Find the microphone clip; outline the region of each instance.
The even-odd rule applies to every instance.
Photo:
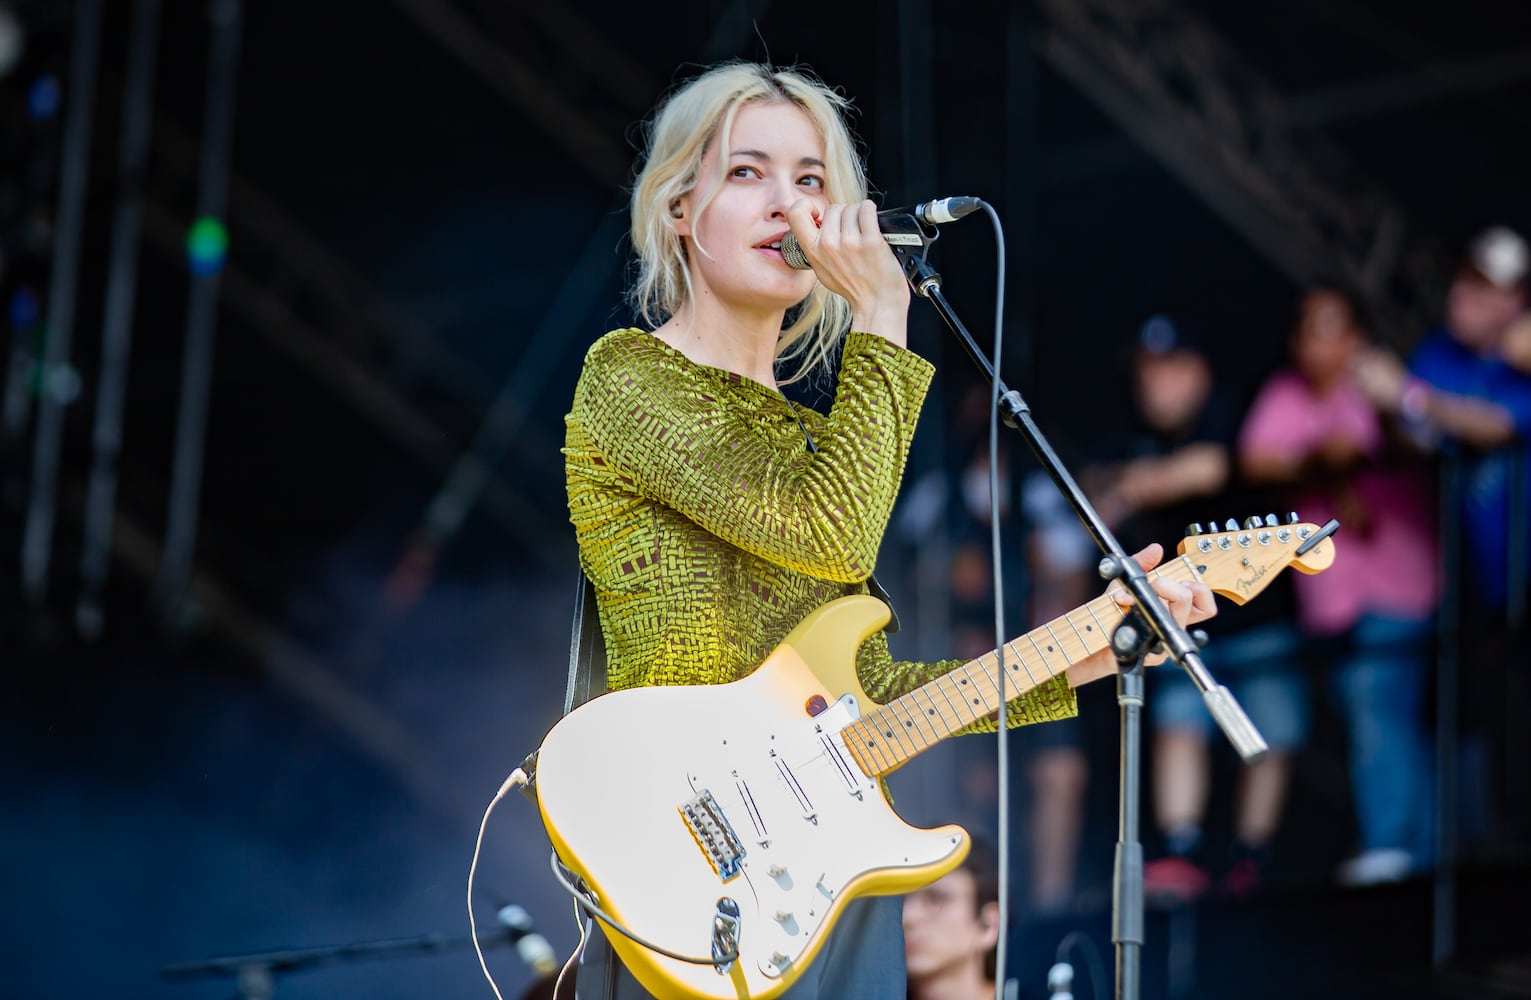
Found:
[[[927,273],[926,260],[931,245],[939,238],[940,230],[934,223],[924,221],[912,211],[906,209],[880,213],[879,223],[884,238],[898,260],[906,278],[922,296],[926,292],[920,286],[922,273]]]

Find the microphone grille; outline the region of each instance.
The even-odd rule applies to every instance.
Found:
[[[784,260],[791,268],[799,270],[811,269],[811,265],[804,254],[795,234],[788,232],[781,241],[781,252]]]

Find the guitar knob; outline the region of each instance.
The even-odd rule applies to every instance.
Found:
[[[1262,527],[1263,522],[1259,516],[1251,516],[1245,520],[1245,528],[1249,530],[1255,530]]]
[[[1270,527],[1274,527],[1278,525],[1278,519],[1274,513],[1270,513],[1266,515],[1265,522],[1265,526]]]
[[[1228,531],[1238,531],[1238,526],[1237,521],[1231,518],[1226,521],[1225,530]]]
[[[787,868],[778,864],[771,864],[768,869],[768,874],[774,878],[781,878],[787,874]]]
[[[1287,523],[1291,525],[1298,524],[1300,519],[1296,512],[1290,512],[1287,519]]]
[[[777,910],[774,916],[775,920],[784,925],[793,920],[793,913],[783,910]]]
[[[1202,534],[1202,528],[1200,524],[1193,522],[1185,528],[1185,535],[1188,537],[1193,537]]]

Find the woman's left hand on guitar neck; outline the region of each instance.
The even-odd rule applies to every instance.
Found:
[[[1207,620],[1217,613],[1214,595],[1206,585],[1197,581],[1179,582],[1162,575],[1152,581],[1154,589],[1167,606],[1175,620],[1183,627]],[[1072,687],[1077,688],[1082,685],[1118,673],[1118,663],[1111,649],[1107,648],[1069,667],[1066,673]],[[1151,571],[1161,563],[1165,549],[1159,544],[1154,542],[1133,556],[1144,571]],[[1136,599],[1118,583],[1114,581],[1106,590],[1124,609],[1132,606]],[[1149,666],[1157,665],[1167,658],[1165,654],[1151,654],[1144,662]]]

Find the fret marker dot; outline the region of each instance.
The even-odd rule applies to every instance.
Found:
[[[1047,647],[1047,651],[1050,653],[1054,652],[1054,647],[1050,645]]]
[[[930,709],[927,713],[931,716],[934,716],[936,714],[934,709]]]

